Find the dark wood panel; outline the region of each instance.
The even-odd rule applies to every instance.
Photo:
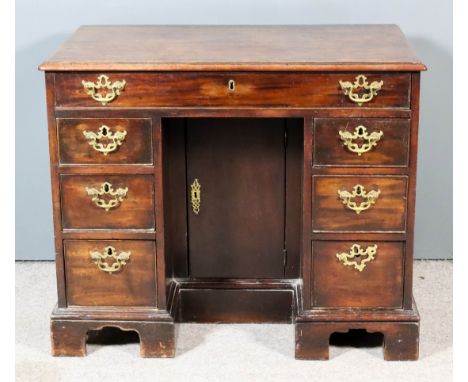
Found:
[[[65,119],[58,119],[57,123],[60,155],[60,164],[153,164],[153,159],[152,134],[151,119],[106,119],[90,118],[76,119],[69,118]],[[115,147],[113,150],[105,153],[98,151],[90,145],[90,140],[85,137],[84,132],[99,134],[100,130],[103,126],[107,126],[102,131],[103,138],[96,139],[96,143],[100,143],[104,146],[98,149],[111,149]],[[126,135],[120,140],[111,139],[117,133]]]
[[[153,229],[145,230],[126,230],[104,229],[67,229],[62,231],[61,235],[63,239],[94,239],[98,240],[102,239],[111,240],[125,239],[140,240],[156,240],[156,233]]]
[[[170,281],[166,279],[166,263],[165,258],[166,254],[164,229],[165,230],[164,200],[163,179],[163,169],[162,160],[163,153],[162,138],[162,127],[160,118],[153,118],[153,124],[154,128],[153,137],[154,154],[155,162],[160,165],[154,165],[154,199],[155,201],[153,207],[155,222],[157,228],[156,232],[157,264],[156,279],[157,277],[157,307],[162,310],[166,310],[166,284]]]
[[[407,166],[409,154],[409,120],[397,119],[325,119],[319,118],[314,121],[314,131],[315,139],[313,161],[314,166]],[[380,134],[375,146],[371,146],[369,151],[362,153],[356,153],[346,146],[340,136],[340,132],[345,133],[355,134],[358,128],[357,134],[362,135],[366,133],[370,135],[373,133]],[[359,139],[352,139],[351,144],[356,143],[358,149],[362,149],[364,144],[369,144],[370,140]],[[363,129],[359,130],[361,125]]]
[[[149,165],[122,165],[118,164],[110,166],[110,165],[96,165],[62,165],[58,167],[59,174],[93,175],[107,173],[112,173],[112,175],[123,174],[121,175],[134,174],[154,174],[155,166]]]
[[[156,283],[155,279],[156,259],[155,241],[79,241],[66,240],[64,244],[65,258],[65,267],[67,282],[67,305],[98,306],[126,306],[155,305],[156,299]],[[99,269],[90,256],[90,252],[95,251],[103,253],[108,246],[113,246],[118,253],[131,251],[129,261],[117,272],[110,274]],[[106,259],[109,266],[113,263],[114,259]]]
[[[62,219],[63,229],[155,229],[154,204],[154,183],[153,176],[148,175],[61,175]],[[107,211],[103,208],[97,206],[92,200],[92,196],[88,195],[86,188],[94,188],[100,190],[104,182],[110,182],[114,191],[120,188],[127,188],[126,197],[116,206]],[[104,196],[105,200],[115,199],[115,197]]]
[[[168,277],[184,278],[188,277],[187,218],[187,189],[186,180],[185,119],[181,118],[168,118],[162,120],[164,154],[163,159],[164,189],[164,202],[166,250],[166,263],[169,267],[170,273]]]
[[[406,242],[405,280],[404,295],[404,308],[410,309],[413,302],[413,267],[414,245],[414,229],[416,209],[416,191],[417,169],[418,143],[419,115],[420,93],[420,73],[412,73],[412,80],[411,103],[412,106],[411,127],[410,165],[411,171],[408,182],[408,204],[407,223],[408,239]]]
[[[381,108],[374,108],[364,106],[360,107],[305,108],[287,107],[238,107],[234,108],[221,106],[216,108],[208,107],[171,107],[154,109],[150,108],[104,107],[100,108],[92,107],[63,107],[57,106],[54,113],[61,118],[87,118],[91,117],[96,118],[150,118],[154,117],[169,118],[176,118],[191,117],[196,118],[219,117],[232,117],[285,118],[334,117],[357,118],[411,118],[411,109]]]
[[[277,107],[345,107],[360,108],[359,104],[353,103],[340,87],[340,80],[354,82],[359,73],[332,73],[328,74],[292,73],[243,73],[239,72],[221,73],[166,72],[152,73],[142,73],[117,72],[109,74],[110,81],[126,81],[125,89],[111,102],[104,106],[109,107],[170,107],[185,106],[208,107],[256,107],[260,106]],[[370,83],[374,81],[383,81],[383,86],[374,99],[363,106],[371,108],[409,108],[410,73],[364,73]],[[96,82],[100,73],[58,73],[56,77],[56,106],[81,107],[104,107],[101,103],[91,98],[84,89],[82,81]],[[231,91],[228,85],[230,80],[235,80],[235,90]]]
[[[196,70],[289,70],[425,70],[424,66],[417,58],[400,29],[395,25],[332,25],[220,26],[179,26],[83,26],[50,58],[39,67],[43,70]]]
[[[299,312],[296,318],[296,322],[309,322],[313,321],[320,322],[347,322],[354,321],[389,322],[394,321],[415,322],[419,322],[419,313],[413,298],[411,308],[397,309],[385,308],[367,307],[354,308],[344,307],[340,308],[334,307],[327,308],[323,307],[315,307],[309,310],[303,310]]]
[[[60,307],[66,307],[66,294],[65,290],[66,286],[63,249],[63,241],[61,237],[62,226],[61,215],[60,184],[59,175],[56,170],[59,162],[58,153],[58,146],[56,130],[56,118],[54,105],[55,103],[55,74],[51,73],[46,73],[45,77],[48,127],[48,134],[50,165],[52,207],[54,228],[54,238],[55,262],[58,300],[57,305]]]
[[[273,290],[245,289],[181,289],[178,296],[178,302],[177,321],[182,322],[212,322],[235,323],[256,323],[277,322],[290,323],[292,320],[293,304],[293,291],[277,289]]]
[[[148,321],[129,321],[110,319],[92,320],[88,318],[76,320],[65,320],[52,317],[51,322],[51,326],[52,356],[86,356],[86,342],[89,338],[88,333],[92,331],[98,331],[113,328],[117,328],[123,331],[137,331],[140,342],[140,357],[159,357],[166,358],[175,356],[175,327],[172,322]]]
[[[417,360],[419,353],[419,323],[413,322],[378,322],[360,321],[356,320],[353,322],[340,323],[328,322],[304,322],[296,324],[296,335],[295,356],[297,359],[320,360],[328,360],[329,356],[330,336],[335,332],[346,333],[351,329],[365,330],[370,333],[382,333],[384,338],[383,343],[383,351],[384,359],[390,361]]]
[[[352,231],[381,231],[404,232],[406,228],[407,177],[387,176],[383,177],[375,176],[313,176],[312,224],[314,232],[327,231],[341,232]],[[373,205],[369,209],[362,211],[358,214],[344,205],[338,194],[338,190],[352,192],[354,187],[358,184],[364,186],[366,192],[380,190],[380,194]],[[359,205],[365,199],[357,197],[353,200]]]
[[[310,309],[311,271],[313,265],[311,259],[311,244],[310,235],[312,231],[312,206],[311,208],[312,198],[311,165],[312,161],[313,133],[313,118],[305,118],[303,130],[303,153],[302,176],[301,182],[302,184],[302,206],[301,210],[302,216],[301,247],[301,276],[304,287],[302,290],[300,305],[299,309]]]
[[[301,227],[302,211],[302,202],[301,198],[302,182],[303,148],[303,141],[304,119],[286,119],[286,136],[285,181],[285,194],[286,200],[285,209],[285,238],[286,260],[284,277],[289,278],[300,278]]]
[[[313,306],[322,307],[378,307],[397,308],[402,307],[404,247],[404,242],[375,242],[333,241],[329,242],[321,241],[315,241],[312,245],[312,253],[314,265],[313,282]],[[365,266],[361,272],[352,265],[346,265],[338,259],[337,254],[345,253],[349,254],[354,243],[358,245],[363,250],[377,246],[373,261],[365,262],[369,259],[367,255],[360,256],[346,260],[350,262],[354,261]]]
[[[166,310],[161,310],[154,306],[81,306],[75,306],[77,305],[64,308],[55,307],[52,313],[51,318],[59,320],[79,320],[85,318],[92,320],[111,320],[134,321],[154,321],[172,323],[173,319]]]
[[[356,240],[363,241],[361,240],[382,241],[405,241],[408,236],[406,233],[384,232],[313,232],[311,236],[313,240]]]
[[[188,119],[187,124],[187,180],[189,239],[189,272],[192,277],[261,278],[278,278],[284,276],[285,192],[285,128],[284,120],[272,119]],[[201,204],[199,214],[194,213],[190,204],[190,186],[197,178],[201,187]]]
[[[379,176],[390,175],[403,175],[408,176],[410,173],[410,169],[407,167],[350,167],[318,166],[312,166],[312,173],[315,175],[348,175],[346,176],[355,175],[362,176],[366,175],[370,176],[378,174]]]

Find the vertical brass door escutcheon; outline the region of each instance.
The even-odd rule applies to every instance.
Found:
[[[201,186],[197,178],[196,178],[191,185],[191,198],[192,210],[194,214],[198,215],[200,211],[201,201]]]
[[[360,272],[362,272],[369,262],[373,261],[377,252],[377,245],[369,246],[365,250],[358,244],[353,244],[350,249],[349,253],[344,252],[336,254],[336,258],[346,266],[351,266]],[[356,258],[360,259],[360,262],[356,261]]]
[[[116,249],[111,246],[105,247],[103,253],[96,251],[90,251],[89,253],[90,257],[100,270],[109,274],[117,272],[126,264],[130,257],[131,253],[130,251],[117,253]],[[110,266],[106,261],[109,257],[115,260]]]

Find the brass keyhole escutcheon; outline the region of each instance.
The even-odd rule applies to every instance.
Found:
[[[235,90],[235,81],[231,79],[231,80],[228,81],[228,88],[230,92],[234,92]]]
[[[196,178],[191,185],[191,198],[192,210],[194,214],[198,215],[200,211],[201,201],[201,186],[197,178]]]

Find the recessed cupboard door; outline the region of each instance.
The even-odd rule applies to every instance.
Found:
[[[187,119],[187,189],[189,272],[191,277],[220,278],[279,278],[284,276],[285,179],[285,121],[280,119],[253,119],[239,118],[217,119]]]

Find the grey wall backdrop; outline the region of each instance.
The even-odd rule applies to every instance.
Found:
[[[81,24],[329,24],[394,23],[399,25],[408,37],[419,56],[430,70],[422,75],[422,90],[417,213],[415,239],[415,257],[420,258],[452,258],[452,4],[450,0],[393,0],[389,1],[367,0],[187,0],[36,0],[16,0],[16,258],[22,260],[53,259],[53,234],[43,72],[36,71],[38,64],[49,55]]]

